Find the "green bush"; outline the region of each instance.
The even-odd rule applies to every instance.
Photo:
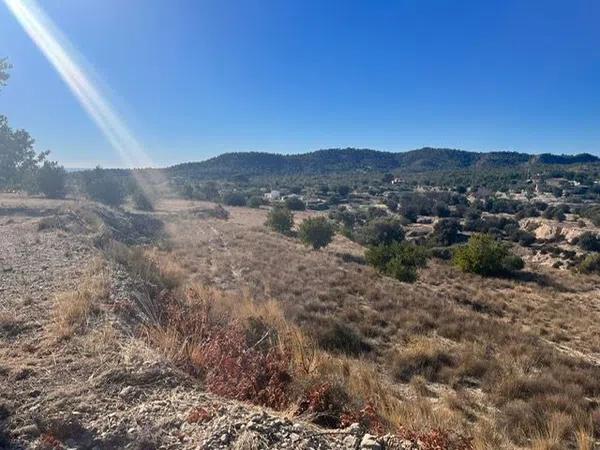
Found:
[[[94,170],[83,172],[82,177],[84,190],[90,199],[112,206],[119,206],[123,204],[127,193],[124,185],[121,179],[114,175],[109,171],[97,167]]]
[[[313,247],[313,249],[317,250],[328,245],[331,241],[334,235],[334,227],[332,223],[328,221],[325,217],[321,216],[306,219],[302,222],[299,228],[299,236],[301,240],[305,245],[309,245]]]
[[[306,205],[305,204],[299,197],[294,196],[290,197],[289,197],[284,200],[285,205],[289,210],[296,211],[302,211],[306,209]]]
[[[154,211],[154,202],[150,195],[140,188],[139,187],[132,193],[132,198],[135,208],[139,210],[146,211]]]
[[[478,234],[472,236],[467,244],[455,250],[454,259],[454,264],[463,271],[477,274],[485,276],[490,276],[506,274],[524,268],[524,263],[522,259],[516,255],[512,254],[508,246],[494,239],[491,235]]]
[[[579,238],[577,243],[580,248],[586,251],[593,251],[597,252],[600,251],[600,238],[594,234],[590,232],[584,232]]]
[[[400,242],[404,240],[405,234],[400,220],[393,218],[379,218],[371,221],[360,230],[358,234],[359,242],[365,245],[373,246],[382,245],[380,244],[388,245],[394,242]]]
[[[247,204],[247,206],[251,208],[258,208],[264,204],[262,197],[258,196],[252,196],[248,199]]]
[[[579,270],[583,273],[591,274],[592,273],[600,273],[600,253],[595,253],[597,254],[592,254],[585,257],[579,266]]]
[[[266,225],[267,226],[275,231],[285,234],[289,234],[294,222],[293,213],[287,208],[284,206],[278,205],[273,207],[272,207],[268,214],[267,218]]]
[[[57,162],[44,161],[43,165],[37,170],[36,179],[37,189],[48,198],[61,198],[65,196],[66,172],[64,168],[56,163]]]
[[[393,242],[390,244],[382,244],[375,246],[371,246],[365,253],[365,258],[368,263],[373,266],[380,272],[404,282],[414,282],[417,278],[417,269],[426,265],[427,255],[423,248],[415,245],[404,242]]]
[[[245,195],[239,192],[228,192],[223,194],[222,198],[222,202],[226,205],[231,206],[246,206],[247,199]]]
[[[434,226],[433,232],[431,235],[431,240],[435,243],[442,246],[449,246],[457,242],[459,237],[459,233],[461,229],[459,222],[455,219],[448,219],[444,218],[437,221]]]

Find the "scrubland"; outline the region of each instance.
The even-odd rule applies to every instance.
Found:
[[[11,296],[4,295],[0,327],[3,342],[19,351],[3,350],[0,359],[5,376],[3,390],[22,376],[39,392],[30,398],[31,390],[20,385],[9,397],[12,403],[29,398],[23,405],[65,409],[73,396],[80,399],[87,380],[96,387],[95,398],[108,413],[129,394],[111,384],[130,377],[135,367],[158,367],[183,373],[188,378],[151,377],[141,370],[135,389],[142,398],[157,400],[175,391],[178,384],[226,399],[257,405],[287,417],[316,424],[324,430],[344,429],[354,422],[375,435],[394,435],[427,449],[573,448],[591,449],[600,436],[600,339],[594,330],[600,315],[600,281],[598,277],[528,265],[517,278],[486,278],[461,272],[444,261],[431,259],[415,284],[403,283],[375,272],[363,260],[364,248],[338,234],[330,246],[317,251],[264,227],[266,210],[228,207],[229,219],[215,217],[212,203],[163,199],[148,217],[165,225],[160,234],[148,239],[123,239],[143,220],[117,216],[130,221],[125,227],[109,213],[82,212],[72,205],[52,205],[53,210],[31,215],[34,205],[11,222],[4,217],[3,230],[17,230],[10,240],[27,239],[32,259],[36,239],[71,261],[56,267],[39,268],[40,280],[61,278],[69,282],[45,286],[41,297],[27,300],[33,290],[12,273]],[[65,440],[48,424],[35,442],[48,446],[63,445]],[[209,426],[211,414],[205,407],[188,409],[187,423]],[[127,439],[121,434],[119,440],[103,441],[108,447],[142,440],[141,434]],[[71,377],[76,388],[59,393],[60,377]],[[13,406],[20,425],[25,423],[23,407]],[[102,428],[98,416],[87,428]],[[54,387],[49,400],[43,386]],[[296,220],[315,213],[297,213]],[[21,312],[11,317],[11,307]]]

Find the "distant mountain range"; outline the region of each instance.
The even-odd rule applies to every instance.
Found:
[[[365,149],[346,148],[321,150],[308,153],[287,155],[258,152],[246,152],[228,153],[200,162],[184,163],[167,168],[171,175],[193,178],[206,177],[228,177],[238,175],[255,176],[264,175],[319,174],[338,173],[352,171],[400,171],[421,172],[437,170],[451,170],[455,169],[515,167],[530,164],[555,164],[560,165],[571,164],[594,163],[599,162],[600,158],[590,154],[565,155],[543,154],[536,155],[514,152],[472,152],[452,149],[432,148],[425,148],[399,153],[388,152]]]

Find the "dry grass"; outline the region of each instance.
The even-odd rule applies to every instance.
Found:
[[[175,285],[183,280],[199,292],[194,298],[210,298],[212,320],[241,324],[248,331],[250,323],[263,325],[252,328],[261,338],[260,330],[273,330],[265,340],[289,357],[289,370],[293,374],[295,399],[319,385],[329,385],[354,412],[371,405],[389,429],[452,429],[473,435],[474,448],[512,448],[516,445],[541,448],[584,446],[598,435],[586,424],[600,415],[597,405],[600,400],[600,367],[592,363],[598,337],[592,335],[600,315],[597,297],[598,287],[563,271],[554,278],[534,277],[521,280],[488,279],[462,274],[439,262],[432,262],[415,285],[406,285],[381,276],[357,262],[362,249],[338,236],[332,245],[321,252],[310,252],[295,240],[266,231],[262,226],[243,223],[263,224],[264,218],[246,216],[264,212],[235,208],[230,221],[202,220],[181,213],[167,225],[172,237],[172,250],[147,253],[159,273],[169,272],[168,266],[176,267]],[[187,320],[180,327],[160,326],[148,333],[151,340],[169,357],[180,363],[190,359],[202,333],[201,322]],[[556,347],[559,327],[570,338],[567,350]],[[350,339],[353,345],[342,345]]]
[[[83,332],[87,327],[93,315],[98,312],[101,305],[109,296],[109,283],[107,274],[105,269],[100,262],[96,261],[81,281],[75,290],[63,292],[58,294],[55,299],[53,313],[52,331],[55,336],[60,339],[64,339],[73,336],[74,334]]]

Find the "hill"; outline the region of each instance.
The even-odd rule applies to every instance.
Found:
[[[176,165],[167,169],[171,175],[193,178],[202,177],[224,177],[242,174],[249,176],[300,174],[322,174],[355,171],[402,171],[419,172],[437,170],[508,167],[529,164],[570,164],[599,162],[599,158],[590,154],[568,155],[556,155],[548,154],[536,155],[514,152],[472,152],[453,149],[425,148],[399,153],[388,152],[365,149],[346,148],[321,150],[303,154],[286,155],[261,152],[244,152],[228,153],[200,162],[193,162]]]

